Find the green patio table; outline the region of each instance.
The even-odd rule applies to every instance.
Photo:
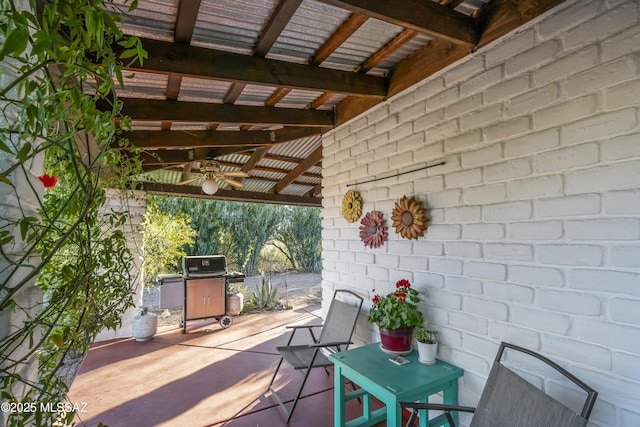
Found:
[[[411,362],[404,365],[397,365],[389,360],[392,356],[382,351],[379,342],[333,354],[328,357],[334,364],[335,383],[334,392],[334,427],[372,426],[386,419],[387,427],[400,427],[402,423],[402,413],[399,402],[404,401],[414,401],[427,402],[430,395],[442,392],[444,404],[458,404],[457,379],[463,375],[463,369],[439,360],[433,365],[426,365],[418,362],[417,350],[405,356]],[[345,420],[345,402],[359,397],[363,397],[363,416],[349,421]],[[441,426],[447,423],[443,414],[428,421],[428,411],[420,411],[420,426],[427,427]],[[370,400],[371,394],[386,405],[371,412]],[[347,393],[345,388],[345,378],[357,384],[361,388]]]

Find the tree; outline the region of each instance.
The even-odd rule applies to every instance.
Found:
[[[191,226],[197,234],[194,242],[184,249],[190,255],[204,255],[221,254],[227,256],[227,264],[230,268],[243,271],[249,275],[257,271],[262,249],[268,244],[272,245],[284,254],[293,268],[299,268],[307,271],[318,272],[321,267],[321,223],[320,210],[316,208],[207,200],[183,198],[154,197],[159,209],[172,214],[182,213],[191,218]]]
[[[143,266],[145,286],[154,286],[157,274],[172,273],[179,273],[178,261],[187,254],[184,250],[184,246],[193,244],[197,233],[190,225],[190,218],[183,213],[169,214],[162,211],[151,201],[147,206],[147,210],[145,215],[144,246],[145,252]]]
[[[314,272],[320,271],[321,267],[321,233],[322,229],[320,211],[318,208],[314,208],[295,206],[288,206],[285,211],[285,214],[275,233],[275,239],[270,243],[287,256],[293,267],[307,271]]]

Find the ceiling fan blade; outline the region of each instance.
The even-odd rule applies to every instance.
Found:
[[[181,182],[176,185],[183,185],[188,184],[194,182],[203,178],[202,176],[195,178],[184,181]]]
[[[240,177],[244,178],[245,177],[249,177],[249,174],[245,172],[241,171],[231,171],[227,172],[219,172],[222,174],[226,176],[233,177]]]
[[[227,178],[221,177],[221,180],[237,188],[243,188],[244,186],[244,184],[234,180]]]

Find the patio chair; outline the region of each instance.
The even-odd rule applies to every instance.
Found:
[[[286,416],[286,422],[289,423],[301,395],[309,374],[312,368],[323,367],[329,375],[328,367],[333,365],[328,358],[329,354],[345,350],[352,344],[351,339],[363,301],[362,297],[348,290],[335,290],[324,324],[314,325],[298,325],[288,326],[292,331],[286,346],[276,347],[281,357],[267,390],[274,398]],[[295,369],[302,373],[304,377],[290,409],[287,408],[272,386],[282,364],[285,360]],[[308,330],[312,342],[308,344],[291,345],[296,332],[302,329]],[[319,337],[315,337],[319,329]]]
[[[406,402],[400,402],[401,407],[414,410],[405,427],[412,425],[420,409],[444,411],[445,416],[450,426],[456,427],[451,412],[473,412],[474,414],[470,427],[494,427],[499,426],[522,427],[582,427],[586,425],[597,396],[597,392],[556,363],[541,355],[530,350],[511,344],[502,342],[491,370],[483,392],[476,408],[452,405]],[[561,403],[508,368],[500,362],[506,347],[536,358],[545,363],[571,381],[587,393],[584,405],[580,414]]]

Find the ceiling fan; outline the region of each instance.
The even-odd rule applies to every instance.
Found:
[[[201,176],[180,182],[178,185],[184,185],[202,179],[204,179],[202,186],[203,191],[208,194],[214,194],[218,189],[218,181],[224,182],[234,187],[239,188],[243,188],[245,184],[230,178],[234,177],[243,178],[250,176],[245,172],[241,171],[230,171],[228,172],[220,171],[220,166],[219,162],[212,160],[206,160],[201,163],[200,170]]]

